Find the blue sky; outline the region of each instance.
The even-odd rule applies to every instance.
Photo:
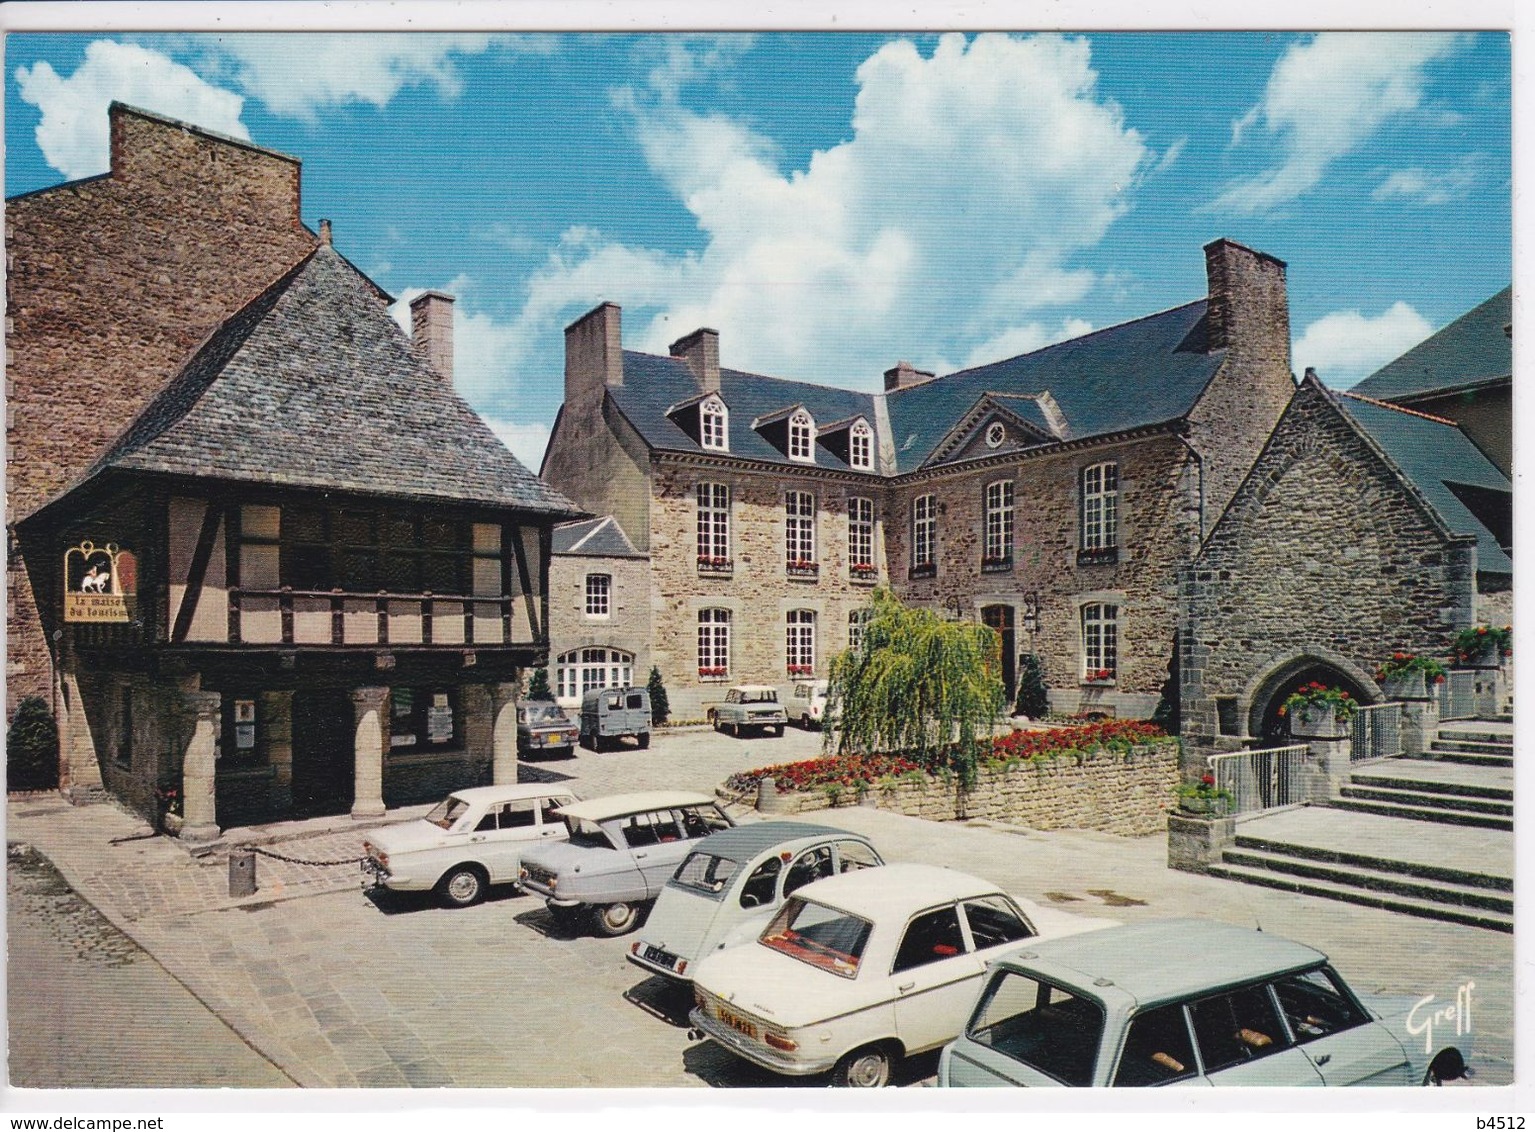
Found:
[[[1346,387],[1511,282],[1510,40],[1502,33],[1090,33],[1074,36],[821,33],[737,35],[10,34],[6,40],[6,195],[106,171],[106,105],[115,98],[302,157],[305,221],[333,220],[338,247],[396,297],[435,287],[456,294],[457,387],[535,469],[561,397],[563,326],[603,299],[623,305],[625,346],[656,351],[701,324],[719,329],[724,366],[871,390],[900,358],[938,372],[990,361],[1203,296],[1203,243],[1225,235],[1288,261],[1295,370],[1314,365],[1329,384]]]

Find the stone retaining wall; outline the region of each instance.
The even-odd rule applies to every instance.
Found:
[[[934,778],[923,781],[899,780],[888,785],[870,784],[864,798],[856,787],[843,788],[835,797],[823,787],[759,798],[759,809],[766,813],[791,814],[861,803],[935,821],[982,818],[1044,830],[1091,829],[1129,837],[1164,832],[1178,779],[1179,744],[1172,739],[1139,746],[1127,753],[1099,750],[1080,756],[1061,756],[1025,761],[1008,770],[982,770],[975,789],[960,794],[957,782]]]

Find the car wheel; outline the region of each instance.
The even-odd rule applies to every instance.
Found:
[[[648,749],[650,742],[650,733],[646,732],[640,734],[637,738],[638,748],[642,750]]]
[[[741,725],[738,723],[731,724],[733,737],[739,739],[741,736]]]
[[[451,870],[440,879],[436,887],[439,896],[451,906],[466,907],[476,904],[484,897],[488,881],[485,872],[477,865],[460,865]]]
[[[1459,1052],[1453,1049],[1447,1049],[1438,1054],[1431,1064],[1422,1083],[1425,1086],[1442,1086],[1445,1081],[1457,1079],[1465,1075],[1465,1064]]]
[[[838,1062],[833,1072],[835,1085],[839,1087],[870,1088],[884,1087],[889,1082],[891,1059],[887,1048],[872,1044],[853,1051],[843,1056]]]
[[[811,727],[811,723],[808,714],[802,714],[800,722],[802,729],[809,731]]]
[[[605,936],[620,936],[637,928],[640,918],[640,905],[628,902],[618,902],[597,907],[594,914],[594,921],[597,932]]]

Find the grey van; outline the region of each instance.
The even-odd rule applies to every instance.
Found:
[[[583,698],[580,720],[580,743],[584,748],[601,751],[609,746],[616,746],[623,737],[635,737],[641,750],[649,746],[652,721],[652,710],[648,690],[638,687],[592,689]]]

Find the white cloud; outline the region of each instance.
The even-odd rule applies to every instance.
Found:
[[[1309,324],[1294,345],[1292,352],[1296,369],[1315,368],[1320,378],[1330,386],[1346,388],[1394,359],[1430,335],[1434,329],[1414,308],[1401,300],[1373,318],[1355,309],[1332,312]]]
[[[774,142],[726,115],[691,112],[680,100],[683,87],[740,49],[709,42],[707,66],[672,56],[656,65],[649,88],[616,90],[613,105],[632,119],[650,168],[693,215],[706,246],[686,256],[622,245],[593,230],[571,231],[531,279],[528,300],[518,319],[523,341],[547,341],[566,321],[606,298],[625,307],[625,345],[657,352],[698,325],[717,327],[725,366],[875,389],[881,370],[903,356],[942,372],[985,340],[1000,348],[1050,339],[1039,311],[1078,300],[1096,284],[1094,275],[1074,265],[1073,255],[1096,244],[1128,206],[1128,192],[1153,156],[1116,106],[1098,93],[1087,41],[1078,38],[950,35],[926,57],[908,40],[890,42],[861,64],[850,139],[812,155],[805,169],[779,170]]]
[[[1372,193],[1372,200],[1381,201],[1400,197],[1411,203],[1433,206],[1445,204],[1465,197],[1477,180],[1480,172],[1481,160],[1473,154],[1464,159],[1455,167],[1439,171],[1431,171],[1416,166],[1394,171],[1381,182]]]
[[[38,107],[42,114],[35,137],[47,163],[71,180],[106,172],[110,164],[107,107],[114,99],[245,140],[250,136],[241,119],[244,99],[238,94],[212,86],[188,68],[155,51],[133,44],[98,39],[87,46],[83,63],[67,78],[59,76],[45,60],[15,71],[21,100]]]
[[[1067,318],[1053,330],[1038,322],[1011,328],[973,348],[962,364],[963,368],[970,368],[994,361],[1032,352],[1052,344],[1081,336],[1093,330],[1091,323],[1077,318]]]
[[[1240,145],[1260,122],[1265,130],[1265,147],[1278,146],[1279,163],[1255,175],[1228,183],[1208,209],[1246,215],[1258,214],[1296,198],[1315,187],[1332,163],[1356,150],[1388,122],[1419,108],[1427,81],[1427,66],[1459,49],[1465,40],[1454,33],[1325,33],[1290,47],[1276,64],[1261,101],[1232,125],[1232,145]]]
[[[482,417],[495,433],[525,467],[536,475],[539,471],[550,434],[550,426],[538,422],[521,423],[481,413]]]
[[[553,45],[548,37],[511,37],[495,40],[490,35],[405,33],[354,35],[311,33],[243,33],[221,36],[212,65],[229,72],[230,79],[277,114],[313,120],[317,110],[357,102],[384,107],[404,88],[430,84],[445,98],[457,97],[463,84],[454,57],[485,52],[494,41],[518,50],[542,51]]]

